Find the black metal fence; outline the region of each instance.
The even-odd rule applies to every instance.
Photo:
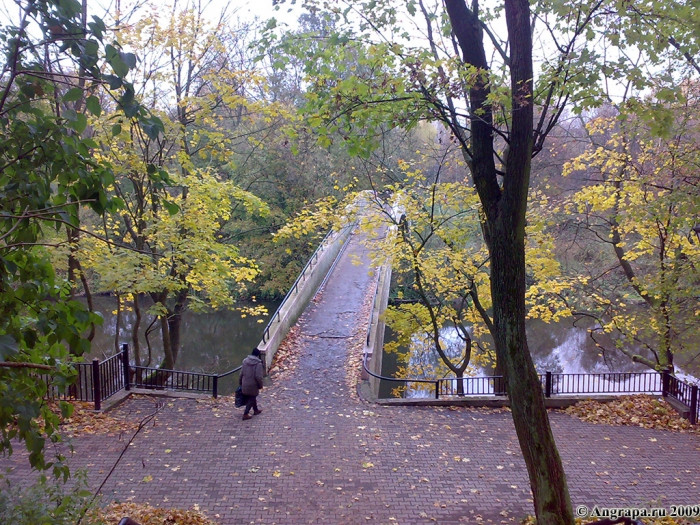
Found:
[[[123,352],[115,355],[97,364],[97,371],[99,378],[100,396],[102,400],[108,399],[115,394],[125,388],[127,380],[123,371]],[[93,361],[93,368],[95,365]],[[93,370],[93,377],[95,373]]]
[[[133,380],[129,382],[133,387],[151,389],[163,389],[207,393],[215,391],[218,376],[213,374],[207,374],[163,369],[152,367],[135,366],[130,369],[133,371]]]
[[[663,377],[663,394],[665,398],[667,396],[675,399],[689,409],[689,420],[695,425],[700,419],[700,398],[697,385],[691,385],[673,376],[666,372]]]
[[[465,377],[460,379],[444,378],[438,380],[438,389],[439,395],[436,397],[444,397],[468,395],[495,395],[505,393],[505,385],[502,376],[483,376],[479,377]]]
[[[129,365],[129,344],[122,344],[122,351],[102,361],[95,359],[90,363],[76,363],[77,377],[76,381],[66,389],[60,389],[50,384],[48,376],[44,377],[48,384],[47,398],[55,399],[94,402],[95,410],[100,410],[102,402],[122,390],[129,390],[133,387],[148,389],[185,391],[201,393],[209,393],[216,398],[220,390],[220,380],[240,371],[241,366],[222,374],[208,374]]]
[[[539,376],[545,397],[562,395],[643,394],[657,394],[674,399],[688,408],[688,419],[693,424],[697,424],[700,419],[700,396],[697,385],[691,385],[666,372],[661,373],[651,372],[568,374],[547,372]],[[381,380],[398,383],[405,387],[411,384],[418,384],[420,389],[425,390],[436,399],[443,398],[473,396],[506,395],[505,382],[502,376],[427,379],[395,378],[378,375],[370,371],[367,366],[367,355],[362,365],[368,374]]]
[[[61,388],[52,383],[51,376],[43,374],[39,375],[39,379],[47,384],[47,392],[46,397],[49,399],[64,400],[93,401],[93,365],[90,363],[78,363],[74,365],[77,372],[77,376],[73,384],[66,388]]]
[[[545,396],[568,394],[610,394],[625,393],[630,394],[637,393],[662,394],[662,374],[655,372],[604,373],[568,374],[547,372],[540,377],[544,379]]]
[[[51,399],[73,400],[94,402],[95,410],[100,410],[102,402],[123,389],[128,390],[133,386],[138,388],[209,393],[214,397],[218,397],[221,380],[241,370],[241,366],[222,374],[208,374],[129,365],[129,344],[123,344],[121,352],[103,361],[95,359],[90,363],[76,363],[77,380],[65,390],[60,390],[48,382],[47,397]],[[666,372],[569,374],[547,372],[539,376],[545,397],[565,395],[629,394],[640,393],[657,394],[674,399],[688,408],[688,418],[692,424],[697,424],[700,419],[700,395],[698,386],[689,384]],[[366,355],[362,365],[368,374],[379,379],[396,383],[425,385],[429,392],[434,393],[435,399],[479,395],[505,395],[505,382],[502,376],[427,379],[393,378],[375,374],[367,369]]]

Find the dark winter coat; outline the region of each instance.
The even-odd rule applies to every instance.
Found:
[[[242,388],[242,393],[247,396],[256,396],[259,394],[259,390],[263,387],[263,367],[262,362],[257,356],[249,355],[243,361],[239,379],[239,383]]]

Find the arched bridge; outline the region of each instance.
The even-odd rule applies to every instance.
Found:
[[[264,413],[244,422],[228,397],[217,399],[160,398],[153,396],[132,396],[109,412],[115,432],[77,431],[71,442],[76,454],[71,455],[65,443],[56,443],[56,450],[66,454],[71,469],[86,468],[89,488],[101,491],[103,503],[115,501],[145,503],[161,508],[199,508],[220,525],[245,523],[266,524],[330,523],[334,524],[517,523],[533,509],[527,474],[510,414],[506,411],[434,406],[385,406],[366,402],[357,392],[362,355],[367,345],[368,323],[374,316],[371,299],[377,287],[377,274],[366,271],[369,261],[358,232],[353,234],[318,296],[311,301],[284,342],[276,366],[270,371],[272,380],[257,400]],[[598,509],[647,506],[693,510],[700,485],[700,439],[697,434],[587,423],[555,411],[549,415],[566,472],[573,505]],[[0,468],[12,468],[9,478],[18,484],[28,483],[32,476],[25,454],[0,459]],[[138,425],[146,417],[149,425]]]

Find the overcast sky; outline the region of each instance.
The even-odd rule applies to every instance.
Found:
[[[288,1],[286,2],[277,9],[273,6],[273,0],[199,0],[203,5],[207,6],[205,14],[211,13],[213,19],[218,18],[219,13],[225,8],[227,13],[235,18],[239,18],[243,20],[253,20],[257,18],[261,20],[266,20],[273,17],[280,21],[290,24],[295,24],[302,11],[297,5],[293,5]],[[122,4],[126,5],[127,1],[132,4],[134,0],[122,0]],[[181,0],[177,3],[184,6],[188,0],[187,0]],[[189,3],[196,3],[198,0],[189,0]],[[166,5],[172,4],[172,0],[169,0]]]
[[[281,21],[288,23],[295,23],[302,11],[298,6],[293,6],[288,3],[283,4],[278,10],[275,10],[272,4],[272,0],[233,0],[226,2],[226,0],[215,0],[217,3],[228,4],[230,10],[239,10],[241,18],[254,18],[267,19],[273,17]]]
[[[276,11],[273,5],[273,0],[201,0],[202,4],[207,6],[205,14],[211,13],[212,20],[217,19],[221,11],[225,8],[227,12],[235,18],[239,18],[243,20],[253,20],[257,18],[261,20],[266,20],[273,17],[280,21],[294,26],[302,11],[299,6],[286,2]],[[0,26],[4,26],[9,19],[15,22],[20,11],[15,0],[0,0]],[[106,9],[113,9],[118,0],[88,0],[88,7],[98,16],[102,15]],[[133,0],[121,0],[122,9],[126,10],[136,2]],[[172,5],[173,0],[160,1],[154,0],[155,5],[160,4],[164,7]],[[193,4],[199,0],[179,0],[177,4],[184,6],[188,3]],[[26,4],[27,0],[20,0],[21,4]],[[142,0],[137,1],[143,4]]]

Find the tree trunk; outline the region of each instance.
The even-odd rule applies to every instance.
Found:
[[[170,345],[174,365],[177,361],[177,357],[178,357],[181,344],[181,337],[182,315],[186,305],[189,291],[186,287],[178,293],[175,305],[171,313],[169,311],[168,320],[168,324],[170,336]]]
[[[505,381],[501,379],[494,379],[494,395],[506,395]],[[496,365],[494,369],[493,375],[497,377],[504,377],[504,372],[502,364],[499,361],[498,356],[496,360]]]
[[[90,287],[84,272],[81,265],[79,261],[77,261],[77,267],[83,287],[84,292],[89,312],[92,314],[95,312],[94,307],[94,303],[93,298]],[[90,331],[87,337],[88,341],[92,342],[96,334],[96,330],[95,323],[91,321],[91,325]]]
[[[573,520],[565,475],[551,430],[540,382],[530,355],[525,333],[524,268],[524,243],[516,240],[506,232],[496,231],[492,248],[491,285],[494,308],[494,322],[496,329],[496,349],[499,361],[502,365],[508,394],[511,401],[512,418],[527,467],[539,525],[552,524],[571,524]]]
[[[160,368],[168,369],[170,370],[174,369],[175,361],[172,351],[170,332],[168,318],[166,315],[161,315],[160,320],[164,354],[164,359]]]
[[[135,320],[132,335],[132,345],[133,349],[132,354],[134,357],[135,366],[141,366],[141,362],[139,334],[140,326],[142,319],[139,301],[139,294],[136,293],[132,295],[133,299],[133,305],[135,316]]]
[[[464,383],[463,379],[464,377],[464,373],[461,369],[456,372],[457,390],[457,395],[460,396],[464,396]]]
[[[453,29],[463,55],[463,61],[481,72],[469,88],[469,106],[471,117],[471,151],[464,151],[470,156],[473,181],[482,204],[484,217],[483,232],[490,256],[494,335],[498,363],[503,369],[507,390],[510,397],[513,421],[527,468],[534,500],[535,511],[539,525],[570,525],[574,520],[563,467],[552,435],[541,386],[530,355],[525,333],[525,255],[524,246],[527,200],[534,136],[532,41],[530,30],[530,9],[528,0],[504,0],[509,39],[512,107],[508,144],[509,152],[501,185],[496,172],[492,109],[489,99],[488,73],[490,68],[486,58],[478,11],[471,11],[464,0],[444,0]]]
[[[173,362],[173,366],[169,367],[172,369],[175,364],[179,353],[180,341],[181,314],[172,313],[174,314],[168,316],[167,321],[170,337],[170,349]]]
[[[76,296],[77,280],[79,278],[83,285],[88,304],[88,309],[90,313],[94,313],[92,298],[88,284],[76,254],[80,237],[80,233],[78,229],[71,227],[67,227],[67,240],[69,245],[68,264],[68,268],[67,277],[70,284],[70,299],[75,300]],[[92,341],[95,335],[95,325],[91,322],[91,329],[87,337],[88,341]],[[77,350],[71,346],[69,350],[71,354],[77,355]],[[79,211],[75,213],[79,215]]]
[[[74,228],[70,227],[66,229],[67,241],[69,245],[67,278],[70,284],[70,298],[71,300],[75,299],[76,291],[76,286],[77,260],[75,253],[77,249],[77,243],[79,242],[78,231]]]
[[[121,332],[121,319],[122,315],[121,300],[121,294],[117,293],[116,295],[117,303],[117,310],[115,331],[114,344],[114,352],[115,354],[120,351],[120,347],[119,343]]]

